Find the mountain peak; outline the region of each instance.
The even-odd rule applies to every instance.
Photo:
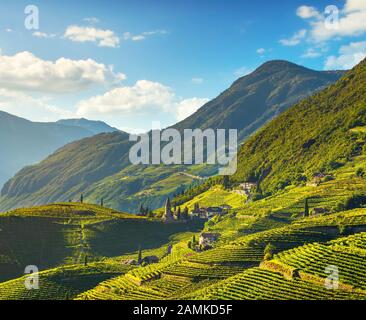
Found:
[[[57,121],[57,124],[60,124],[66,126],[74,126],[83,128],[88,130],[95,134],[104,133],[109,133],[114,132],[119,130],[115,128],[110,126],[104,122],[100,121],[90,120],[83,118],[79,118],[77,119],[64,119]]]
[[[254,73],[265,72],[272,73],[291,69],[294,70],[313,71],[313,72],[315,71],[307,68],[285,60],[272,60],[264,63],[255,70]]]

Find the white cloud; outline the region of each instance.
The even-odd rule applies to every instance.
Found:
[[[300,57],[304,58],[316,58],[321,56],[322,54],[314,49],[315,48],[311,48],[307,49],[305,53]]]
[[[158,116],[163,112],[174,114],[178,120],[190,113],[195,111],[199,106],[207,102],[207,99],[194,98],[186,100],[178,99],[172,89],[159,83],[145,80],[138,80],[135,85],[115,88],[102,95],[96,96],[79,102],[76,107],[78,116],[85,117],[92,117],[111,115],[127,115],[132,114],[136,115],[141,114],[145,115]]]
[[[151,108],[160,109],[167,109],[171,104],[174,99],[174,93],[170,88],[158,83],[145,80],[138,80],[134,86],[119,87],[107,92],[103,95],[93,97],[89,99],[81,101],[77,106],[77,113],[82,116],[92,113],[106,114],[111,113],[137,113]]]
[[[360,36],[366,32],[366,0],[347,0],[343,8],[339,9],[338,15],[338,19],[332,19],[337,17],[336,11],[332,10],[323,14],[319,13],[315,8],[303,6],[299,7],[297,13],[300,17],[307,20],[310,26],[310,39],[316,42],[321,42],[339,38],[340,37],[347,37]],[[335,9],[337,7],[333,6],[331,8]]]
[[[134,41],[141,41],[145,39],[145,36],[139,35],[135,36],[132,36],[131,40]]]
[[[126,32],[123,34],[123,38],[124,40],[141,41],[146,39],[147,37],[155,35],[164,35],[169,33],[165,30],[155,30],[153,31],[147,31],[140,34],[135,35],[130,32]]]
[[[100,20],[98,18],[94,17],[86,17],[88,18],[84,18],[83,21],[84,21],[91,24],[96,24],[100,22]]]
[[[363,0],[348,0],[345,5],[345,10],[346,12],[350,12],[362,10],[366,10],[366,2]]]
[[[282,45],[287,46],[295,46],[299,44],[304,37],[305,39],[306,33],[307,35],[307,31],[306,29],[302,29],[300,30],[294,34],[291,38],[287,39],[282,39],[279,41]]]
[[[315,18],[320,19],[321,17],[321,15],[317,9],[313,7],[304,5],[298,8],[296,14],[300,17],[304,19]]]
[[[181,121],[185,119],[194,113],[201,107],[209,101],[209,99],[201,98],[190,98],[192,99],[187,99],[182,101],[178,103],[177,112],[177,121]]]
[[[34,31],[32,35],[39,38],[53,38],[57,35],[55,34],[49,34],[42,32],[36,31],[35,33]]]
[[[198,85],[203,83],[204,82],[203,78],[197,77],[193,78],[192,78],[191,82],[194,84],[197,84]]]
[[[5,31],[5,32],[10,33],[14,31],[10,28],[6,28]]]
[[[73,25],[68,27],[64,33],[64,37],[72,41],[79,42],[95,42],[100,47],[110,47],[115,48],[119,46],[120,40],[119,38],[113,31],[109,30],[98,29],[93,27],[85,27]]]
[[[258,48],[256,52],[260,55],[264,55],[266,52],[267,51],[263,48],[259,48],[259,50]]]
[[[146,36],[157,35],[163,35],[168,34],[168,31],[164,30],[155,30],[151,31],[147,31],[142,33],[142,35]]]
[[[7,112],[18,116],[23,117],[29,120],[38,121],[55,121],[61,118],[72,118],[76,116],[71,112],[57,107],[50,104],[47,98],[43,97],[39,98],[35,98],[27,94],[17,91],[0,88],[0,109]]]
[[[350,69],[366,58],[366,41],[361,42],[353,42],[346,46],[342,46],[339,51],[339,56],[331,56],[327,58],[325,65],[325,69],[329,70],[330,69],[340,69],[345,70]]]
[[[13,56],[0,55],[0,87],[13,90],[26,90],[39,92],[58,93],[63,93],[79,91],[90,87],[94,85],[114,85],[120,83],[126,76],[121,73],[115,73],[112,67],[101,64],[91,59],[83,60],[72,60],[64,58],[60,58],[54,62],[41,59],[29,52],[25,51],[16,54]]]
[[[249,68],[245,67],[240,67],[239,69],[235,70],[234,75],[237,77],[242,77],[247,75],[253,72],[253,70]]]

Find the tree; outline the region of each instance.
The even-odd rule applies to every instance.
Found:
[[[293,271],[292,269],[291,275],[291,279],[294,280],[301,279],[300,272],[300,270],[298,269],[294,269]]]
[[[188,209],[186,206],[183,211],[183,219],[188,220],[189,218],[189,214]]]
[[[177,220],[181,220],[181,209],[182,208],[178,207],[177,212]]]
[[[306,197],[305,202],[304,215],[305,217],[309,217],[310,213],[309,212],[309,207],[308,200]]]
[[[230,183],[230,181],[229,176],[225,175],[224,177],[223,175],[223,185],[224,189],[227,189],[225,190],[229,189]]]
[[[88,264],[88,257],[86,254],[84,257],[84,266],[87,266]]]
[[[192,249],[192,241],[188,241],[187,245],[189,249]]]
[[[173,247],[170,243],[167,249],[167,255],[170,255],[172,252]]]
[[[138,261],[137,259],[139,265],[140,264],[142,263],[142,252],[141,248],[139,248],[138,253]]]
[[[80,203],[83,203],[84,198],[83,194],[81,194],[80,199]]]
[[[144,213],[144,208],[142,204],[140,206],[139,212],[142,216]]]
[[[272,259],[273,257],[274,252],[276,248],[272,244],[268,243],[264,250],[264,260],[267,261]]]
[[[102,207],[104,207],[104,200],[105,199],[101,198],[100,205]]]
[[[365,173],[364,169],[360,168],[358,168],[357,172],[356,170],[356,175],[361,178],[365,177]]]

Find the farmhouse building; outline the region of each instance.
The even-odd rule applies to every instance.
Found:
[[[214,242],[219,238],[219,234],[215,233],[202,233],[199,238],[199,245],[205,247],[203,248],[211,247]]]

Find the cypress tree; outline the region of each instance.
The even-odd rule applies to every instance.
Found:
[[[183,213],[183,218],[187,220],[189,219],[189,217],[188,208],[186,207],[185,206]]]
[[[223,186],[225,190],[226,188],[226,191],[229,187],[230,183],[229,176],[225,175],[224,177],[223,175]]]
[[[308,200],[306,197],[305,202],[304,215],[305,217],[309,217],[310,213],[309,215],[309,207]]]
[[[83,195],[84,194],[81,194],[80,199],[80,203],[83,203],[84,198]]]
[[[142,253],[141,248],[139,248],[138,255],[138,264],[141,264],[142,262]]]

